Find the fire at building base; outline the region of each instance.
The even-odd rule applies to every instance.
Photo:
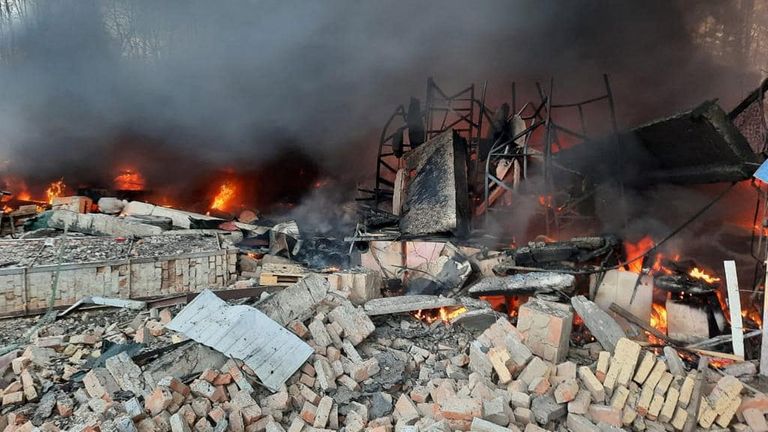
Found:
[[[126,168],[116,177],[116,191],[81,189],[82,194],[68,195],[63,178],[51,184],[44,199],[35,200],[24,190],[3,192],[0,231],[0,314],[11,318],[1,322],[0,375],[3,430],[150,431],[471,431],[767,430],[768,333],[763,326],[768,203],[760,169],[766,149],[764,83],[728,114],[715,101],[627,131],[607,120],[608,130],[592,137],[567,122],[584,124],[583,107],[601,104],[612,119],[614,103],[607,76],[603,94],[580,102],[555,100],[542,85],[539,100],[520,106],[504,104],[494,109],[475,97],[474,86],[450,97],[430,78],[424,108],[418,99],[396,109],[381,135],[374,186],[360,189],[351,230],[322,232],[294,221],[249,210],[229,214],[243,184],[227,180],[216,187],[207,212],[194,212],[142,200],[146,182],[138,171]],[[701,203],[684,208],[685,217],[663,233],[628,237],[640,212],[631,199],[663,184],[700,192]],[[722,231],[735,245],[730,251],[711,245],[698,255],[688,230],[731,193],[758,192],[757,209],[751,222],[736,221],[740,231]],[[598,208],[608,202],[613,218],[607,222]],[[581,118],[558,114],[560,109],[576,109]]]

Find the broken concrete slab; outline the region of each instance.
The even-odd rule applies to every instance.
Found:
[[[409,294],[435,294],[451,292],[453,290],[461,288],[467,280],[472,272],[471,263],[464,257],[459,255],[452,257],[441,255],[437,259],[423,264],[416,268],[412,278],[408,281],[407,290]]]
[[[157,216],[169,218],[173,221],[173,226],[186,229],[197,228],[215,228],[225,220],[213,217],[207,215],[179,210],[160,206],[156,206],[148,203],[137,201],[130,201],[123,209],[122,215],[133,216],[139,215],[146,216]]]
[[[124,237],[144,237],[162,234],[163,229],[159,227],[109,215],[96,213],[78,213],[66,210],[53,210],[47,220],[48,227],[94,235],[104,235]]]
[[[458,300],[446,297],[431,295],[414,295],[410,296],[400,296],[374,299],[369,301],[364,305],[364,309],[367,315],[372,316],[412,312],[420,310],[434,309],[438,309],[442,307],[458,306],[462,305]]]
[[[260,311],[249,306],[230,306],[209,290],[205,290],[189,304],[168,324],[167,328],[180,332],[197,341],[218,350],[228,356],[244,361],[256,374],[267,388],[273,391],[278,391],[280,387],[309,357],[313,353],[313,349],[292,333]]]
[[[465,235],[468,230],[470,211],[467,176],[467,156],[466,141],[453,130],[448,130],[406,154],[403,159],[406,174],[404,196],[400,222],[400,232],[407,236],[415,236],[449,232],[459,236]]]
[[[255,304],[255,307],[283,327],[294,320],[303,321],[314,315],[315,308],[327,295],[329,288],[329,284],[326,278],[318,274],[313,274],[300,280],[296,283]]]
[[[169,376],[181,379],[201,372],[206,368],[221,368],[228,359],[225,355],[206,346],[196,343],[186,343],[172,351],[165,354],[148,365],[144,367],[144,378],[148,385],[153,386],[164,378]]]
[[[491,295],[512,295],[529,294],[535,292],[545,292],[555,290],[563,290],[574,287],[575,281],[575,277],[572,275],[554,272],[534,272],[530,273],[524,273],[501,277],[486,277],[470,287],[468,291],[469,295],[475,297]]]
[[[577,313],[582,319],[587,327],[593,335],[603,347],[607,351],[613,352],[619,340],[627,337],[623,330],[616,321],[596,304],[583,296],[576,296],[571,299],[571,303]]]

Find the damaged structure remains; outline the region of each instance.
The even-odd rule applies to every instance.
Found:
[[[715,102],[628,130],[617,127],[610,81],[604,76],[604,92],[581,102],[553,100],[551,85],[537,86],[539,99],[517,107],[517,101],[492,109],[473,85],[451,95],[429,79],[425,104],[414,98],[394,111],[381,134],[374,187],[360,190],[355,229],[339,237],[317,234],[293,220],[269,220],[252,211],[201,214],[113,196],[71,196],[44,203],[5,198],[0,228],[0,314],[16,319],[3,321],[0,352],[0,428],[9,432],[53,431],[188,432],[289,432],[342,430],[347,432],[660,431],[726,430],[768,432],[768,332],[764,327],[764,266],[752,286],[743,280],[744,263],[722,255],[723,272],[695,262],[696,257],[662,255],[660,247],[687,225],[671,230],[667,237],[631,242],[598,229],[594,207],[598,191],[614,190],[615,207],[624,207],[626,190],[660,184],[691,185],[740,182],[761,192],[757,213],[768,216],[764,186],[752,177],[764,158],[768,134],[763,107],[767,80],[729,114]],[[532,236],[509,235],[506,226],[528,197],[534,201]],[[607,130],[589,135],[584,124],[585,107],[605,107]],[[768,258],[764,227],[753,231],[759,265]],[[691,209],[691,223],[735,187],[729,185],[701,209]],[[568,110],[577,111],[582,130],[564,124]],[[595,156],[616,161],[594,166]]]

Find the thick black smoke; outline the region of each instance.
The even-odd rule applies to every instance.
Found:
[[[371,151],[379,128],[396,104],[423,94],[426,77],[433,76],[447,89],[489,80],[489,101],[499,103],[508,98],[511,81],[529,83],[555,76],[557,96],[580,97],[600,91],[602,72],[612,76],[621,123],[627,126],[694,105],[704,98],[720,97],[731,103],[754,84],[739,67],[724,66],[694,42],[691,35],[708,10],[721,11],[723,2],[648,1],[638,2],[586,1],[323,1],[85,0],[15,0],[24,6],[24,14],[3,21],[0,81],[0,169],[43,181],[62,176],[82,182],[108,179],[116,161],[135,157],[152,181],[214,167],[251,165],[279,154],[286,142],[314,156],[328,171],[368,179],[376,161]]]

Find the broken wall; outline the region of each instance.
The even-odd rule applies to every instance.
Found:
[[[191,292],[198,292],[206,288],[225,287],[229,281],[236,277],[237,250],[233,249],[223,249],[162,256],[138,257],[92,262],[41,265],[0,269],[0,315],[16,315],[47,308],[56,274],[59,274],[54,306],[71,305],[81,298],[93,295],[124,298],[141,298]],[[25,240],[10,240],[20,242]]]

